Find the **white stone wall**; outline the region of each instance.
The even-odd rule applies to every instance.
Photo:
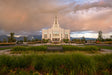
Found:
[[[50,29],[43,29],[42,32],[42,39],[48,39],[52,40],[52,38],[60,38],[60,42],[62,39],[68,39],[70,40],[70,30],[66,29],[59,28],[57,29],[52,28]],[[59,34],[59,36],[54,36],[54,34]],[[66,35],[68,35],[68,38],[66,38],[65,34]],[[47,38],[45,38],[45,35],[47,35]]]
[[[42,39],[50,39],[52,41],[53,38],[59,38],[60,40],[59,41],[63,40],[64,39],[69,39],[70,41],[70,30],[68,29],[64,29],[59,26],[58,21],[58,20],[55,20],[53,25],[51,28],[47,29],[42,29]],[[45,38],[46,36],[47,34],[47,38]],[[64,36],[67,35],[69,36]],[[57,18],[56,17],[56,19],[57,19]],[[55,22],[56,21],[56,24]],[[50,35],[51,35],[51,36],[50,37]],[[67,37],[69,38],[66,38]]]

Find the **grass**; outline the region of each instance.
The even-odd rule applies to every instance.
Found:
[[[100,48],[101,49],[107,49],[112,50],[112,46],[100,46],[96,45],[96,47]],[[90,46],[94,46],[95,45],[89,45]],[[89,46],[88,45],[85,45],[85,46]]]
[[[17,46],[12,48],[11,53],[12,54],[48,54],[51,53],[49,54],[54,53],[54,51],[47,51],[47,47],[48,47],[50,46],[48,45],[46,46]],[[69,45],[71,46],[63,45],[57,45],[59,46],[55,45],[57,46],[54,45],[52,46],[49,47],[61,47],[63,48],[63,51],[59,52],[61,51],[55,51],[56,54],[57,53],[62,53],[60,54],[67,53],[72,53],[70,52],[74,53],[78,51],[82,52],[83,53],[92,54],[99,53],[97,52],[101,49],[95,46],[85,46],[81,47],[77,46],[73,46]]]
[[[3,48],[0,48],[0,50],[12,49],[11,48],[13,47],[7,47]]]
[[[29,55],[13,56],[4,55],[0,55],[0,75],[25,75],[23,74],[30,75],[41,75],[39,74],[46,75],[111,75],[112,73],[112,54],[101,55],[97,55],[91,56],[85,55],[82,53],[73,53],[69,54],[57,54],[41,55],[33,55],[35,54]]]
[[[27,47],[23,46],[15,46],[17,47],[13,47],[12,50],[13,51],[46,51],[47,49],[47,47],[45,46],[27,46],[29,47],[25,46]]]
[[[83,47],[69,45],[68,46],[64,45],[63,47],[64,51],[75,51],[73,50],[78,51],[97,51],[101,49],[95,46],[81,46]]]
[[[81,47],[69,45],[70,46],[64,45],[62,45],[63,51],[96,51],[100,50],[98,47],[94,46],[87,46]],[[15,46],[17,47],[13,47],[12,50],[13,51],[47,51],[47,47],[50,47],[48,46],[31,46],[27,47],[23,46]],[[54,45],[54,47],[55,47],[55,46]],[[58,47],[58,46],[57,45],[57,47]]]
[[[88,55],[88,54],[92,55],[96,54],[100,54],[100,52],[98,51],[66,51],[62,52],[58,51],[52,52],[53,51],[48,52],[42,51],[11,51],[10,54],[22,54],[20,55],[25,54],[23,55],[32,54],[43,55],[43,54],[47,55],[52,54],[66,54],[77,53],[78,52],[83,53]]]
[[[102,49],[107,49],[112,50],[112,46],[96,46]]]

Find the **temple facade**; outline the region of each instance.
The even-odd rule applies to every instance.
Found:
[[[52,27],[48,29],[42,29],[42,39],[48,39],[52,42],[62,42],[64,38],[65,39],[69,39],[70,41],[70,30],[69,29],[65,29],[61,28],[58,22],[58,18],[59,17],[55,16],[54,21],[54,23]]]

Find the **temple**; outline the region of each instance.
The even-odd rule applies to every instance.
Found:
[[[70,41],[70,30],[69,29],[65,29],[61,28],[58,22],[58,17],[56,15],[54,18],[54,23],[52,27],[48,29],[42,29],[42,39],[47,39],[51,41],[49,42],[63,42],[63,39],[69,39]]]

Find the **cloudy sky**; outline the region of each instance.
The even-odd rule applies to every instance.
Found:
[[[83,36],[91,38],[91,37],[96,38],[97,36],[97,32],[100,30],[105,34],[103,35],[105,38],[110,36],[111,34],[112,36],[112,0],[0,0],[0,35],[8,34],[11,32],[15,32],[17,36],[18,35],[29,35],[31,34],[36,35],[41,34],[41,30],[44,28],[48,28],[52,26],[53,22],[53,17],[58,14],[60,26],[64,28],[72,30],[71,31],[71,37],[81,37]]]

